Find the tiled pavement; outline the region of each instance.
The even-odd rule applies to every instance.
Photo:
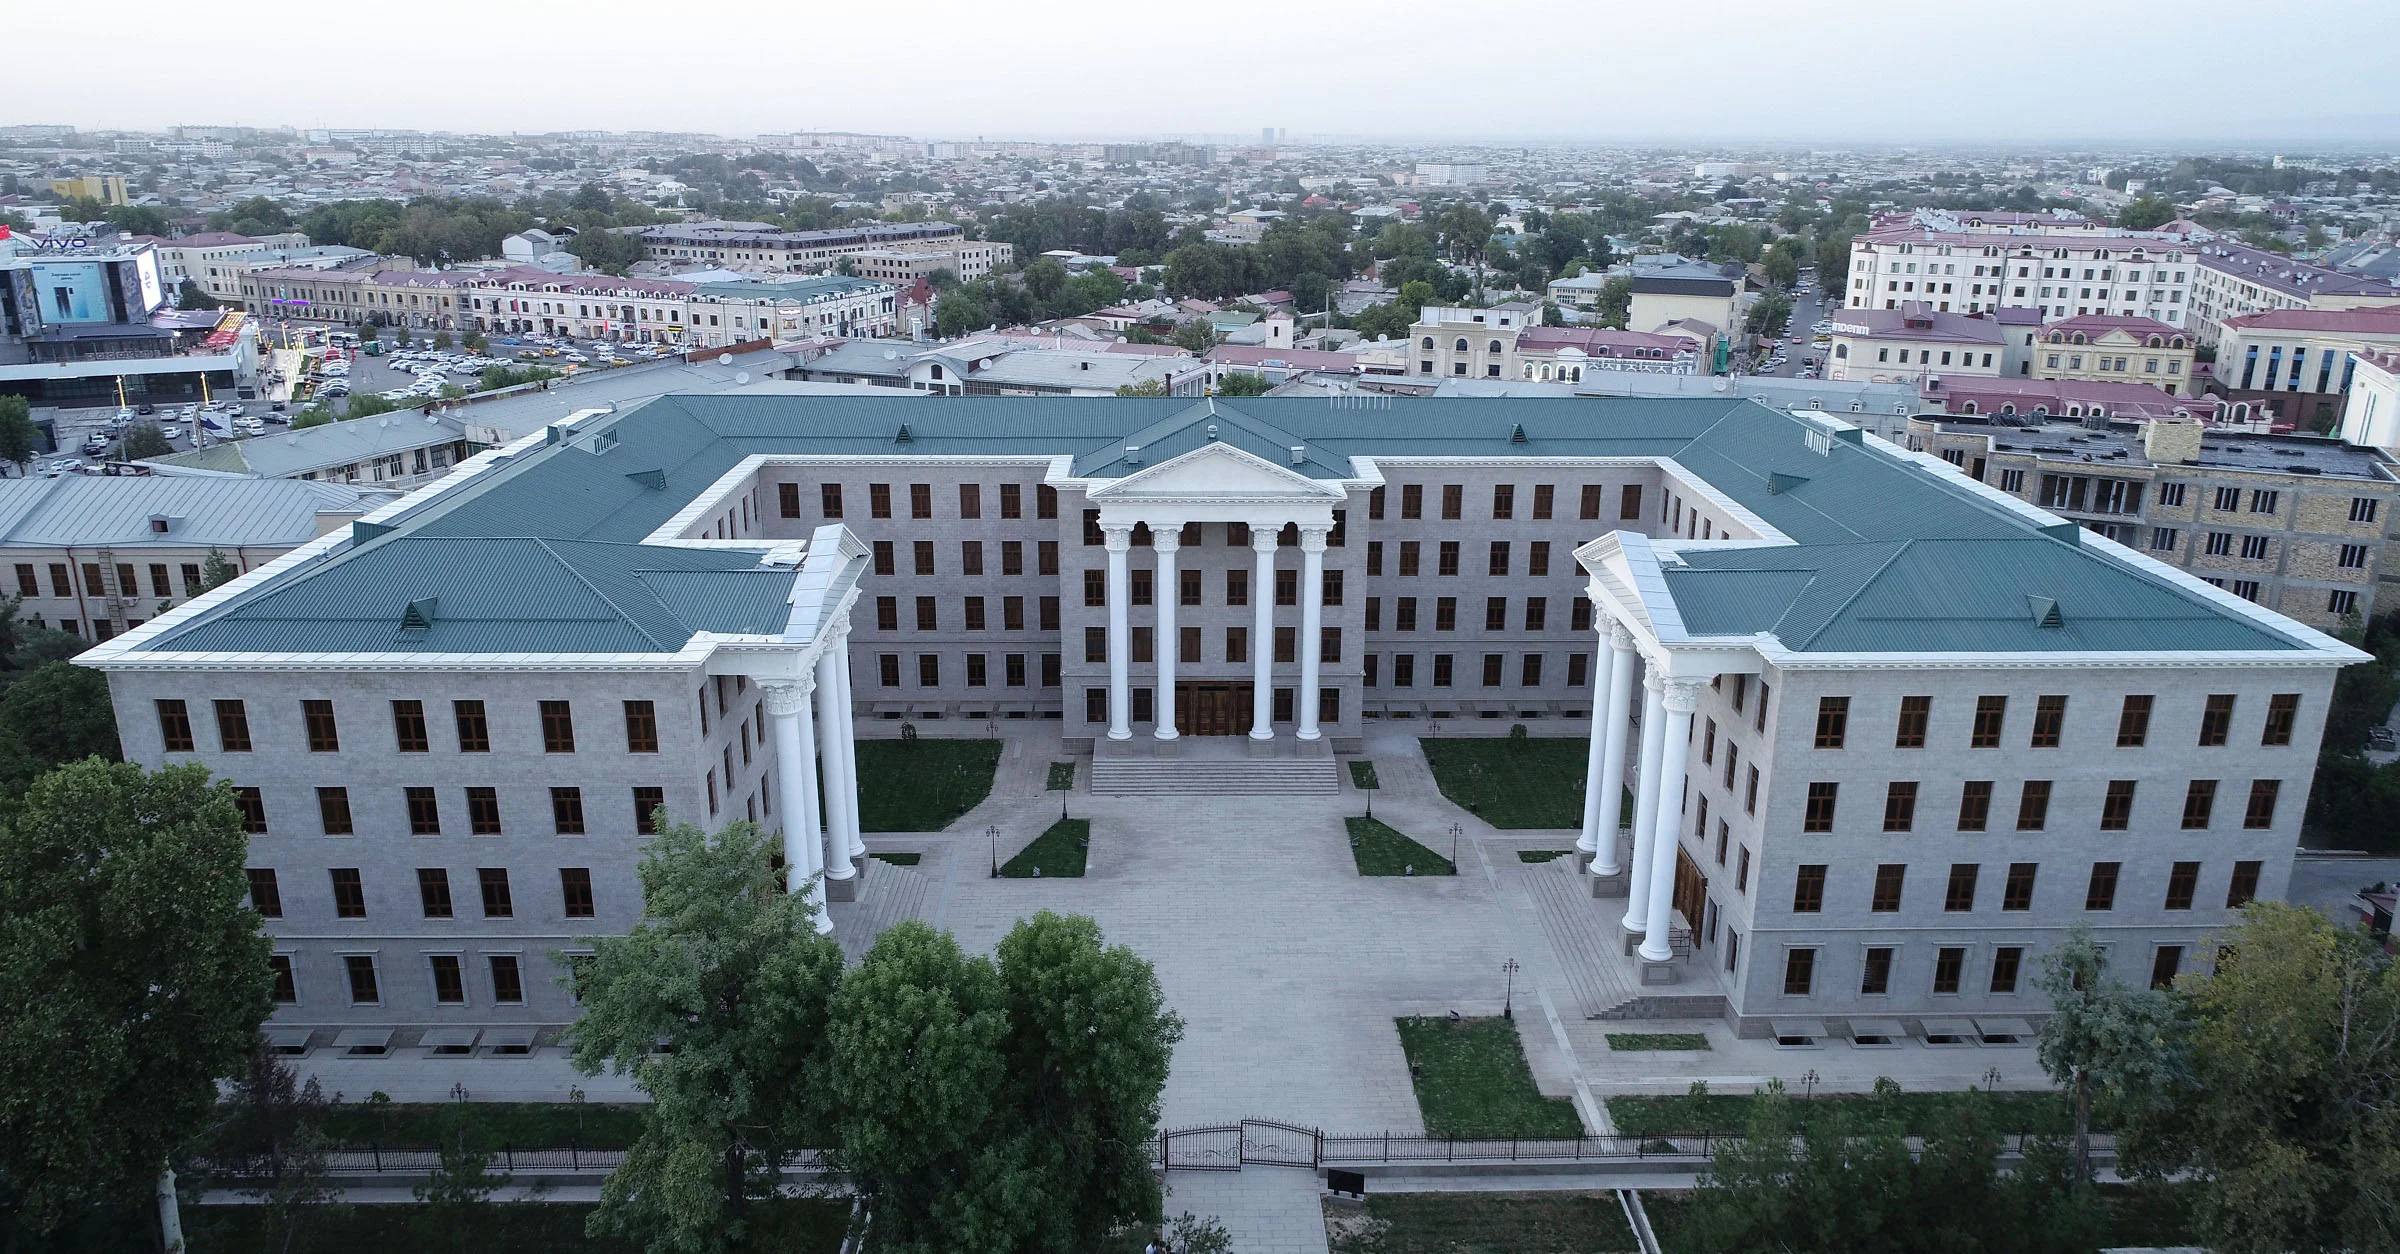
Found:
[[[1165,1212],[1171,1218],[1187,1211],[1201,1217],[1215,1216],[1231,1235],[1234,1254],[1325,1254],[1328,1246],[1322,1210],[1320,1180],[1314,1171],[1298,1168],[1249,1167],[1237,1172],[1181,1171],[1168,1173]]]

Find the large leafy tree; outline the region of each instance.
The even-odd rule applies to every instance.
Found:
[[[2089,1179],[2089,1137],[2096,1100],[2105,1097],[2119,1110],[2147,1107],[2184,1079],[2189,1069],[2182,1025],[2170,995],[2165,990],[2132,988],[2108,976],[2105,955],[2086,926],[2077,924],[2061,945],[2046,955],[2034,985],[2050,999],[2053,1014],[2044,1023],[2039,1042],[2039,1059],[2055,1081],[2068,1088],[2073,1100],[2075,1165],[2078,1175]]]
[[[2394,1249],[2400,1246],[2400,1022],[2400,968],[2361,928],[2336,926],[2315,910],[2279,903],[2256,903],[2220,937],[2214,973],[2185,979],[2178,988],[2192,1019],[2192,1078],[2148,1117],[2141,1164],[2154,1171],[2185,1170],[2207,1181],[2194,1200],[2210,1248],[2233,1254]]]
[[[114,762],[121,757],[107,681],[101,673],[63,660],[47,663],[9,687],[0,699],[0,786],[19,794],[43,773],[70,762],[95,757]]]
[[[219,1080],[241,1075],[257,1048],[258,1030],[271,1008],[270,946],[244,902],[246,837],[229,791],[196,765],[146,772],[134,765],[83,760],[38,779],[0,832],[0,1212],[14,1212],[39,1231],[106,1207],[145,1200],[171,1153],[209,1124]]]
[[[262,1048],[255,1050],[220,1110],[220,1122],[208,1138],[208,1158],[213,1166],[227,1171],[268,1218],[268,1233],[281,1236],[287,1249],[311,1213],[329,1207],[338,1195],[326,1170],[330,1141],[321,1127],[332,1106],[315,1076],[301,1084],[288,1066]]]
[[[0,395],[0,460],[15,465],[21,473],[39,452],[39,430],[30,417],[29,401],[22,396]]]
[[[836,1111],[841,1163],[874,1195],[879,1246],[893,1251],[1092,1249],[1106,1233],[1128,1222],[1156,1223],[1161,1199],[1146,1156],[1180,1020],[1167,1011],[1150,965],[1125,948],[1106,946],[1091,919],[1041,913],[1020,923],[998,946],[997,961],[964,955],[950,937],[911,922],[888,930],[842,987],[827,1040],[829,1101]]]
[[[663,823],[639,866],[645,917],[625,936],[590,938],[591,956],[578,971],[584,1013],[569,1034],[577,1067],[592,1075],[609,1066],[629,1072],[652,1099],[641,1135],[604,1187],[591,1233],[635,1235],[655,1251],[688,1254],[737,1248],[746,1238],[748,1205],[774,1191],[784,1156],[805,1143],[814,1126],[811,1043],[826,1033],[826,1009],[841,976],[842,956],[836,944],[816,932],[805,897],[781,891],[769,837],[752,823],[736,822],[711,835],[688,823]]]

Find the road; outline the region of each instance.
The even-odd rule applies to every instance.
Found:
[[[1775,377],[1796,378],[1805,370],[1804,359],[1809,356],[1822,356],[1819,352],[1809,346],[1810,326],[1827,315],[1821,292],[1813,290],[1805,292],[1792,292],[1793,311],[1787,335],[1799,335],[1801,343],[1782,342],[1780,346],[1786,355],[1786,361],[1775,369],[1752,372]]]

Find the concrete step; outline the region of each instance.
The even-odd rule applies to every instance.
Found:
[[[1304,760],[1257,759],[1245,761],[1122,759],[1097,758],[1092,762],[1089,780],[1090,791],[1100,795],[1200,794],[1275,795],[1330,795],[1339,792],[1337,764],[1332,758]]]
[[[1684,1019],[1705,1019],[1724,1018],[1728,1012],[1727,998],[1718,994],[1697,995],[1643,994],[1632,997],[1591,1015],[1591,1019],[1606,1020]]]

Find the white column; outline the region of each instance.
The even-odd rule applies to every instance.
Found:
[[[1662,701],[1666,713],[1655,831],[1652,844],[1645,937],[1638,953],[1647,961],[1667,961],[1673,956],[1669,939],[1672,917],[1672,899],[1682,820],[1680,799],[1685,787],[1685,770],[1700,685],[1691,679],[1669,681]]]
[[[836,654],[830,647],[820,655],[814,671],[815,721],[824,727],[822,762],[822,786],[825,821],[823,866],[828,879],[848,880],[857,874],[849,854],[844,815],[847,802],[854,796],[850,762],[844,761],[841,724],[846,721],[846,712],[840,709]]]
[[[1631,699],[1635,687],[1638,656],[1632,634],[1621,624],[1610,624],[1610,675],[1604,736],[1594,735],[1596,746],[1605,741],[1599,770],[1586,778],[1596,780],[1598,809],[1588,825],[1596,843],[1592,872],[1596,877],[1617,875],[1617,839],[1622,807],[1625,747],[1628,736]]]
[[[1318,689],[1320,684],[1323,565],[1330,527],[1305,526],[1299,531],[1304,563],[1300,588],[1303,611],[1299,643],[1301,666],[1300,687],[1294,696],[1299,740],[1314,741],[1321,737],[1318,716]]]
[[[1128,610],[1130,595],[1128,560],[1132,528],[1129,524],[1103,527],[1107,553],[1108,649],[1110,685],[1110,739],[1121,741],[1130,739],[1129,643]]]
[[[1254,676],[1253,726],[1249,734],[1253,740],[1269,740],[1273,738],[1272,720],[1273,599],[1278,530],[1270,524],[1255,524],[1250,532],[1255,561],[1251,592],[1254,615],[1251,646]]]
[[[836,662],[834,673],[837,684],[837,709],[840,714],[835,727],[841,737],[838,753],[845,777],[842,820],[847,856],[854,862],[866,854],[861,831],[856,760],[855,711],[851,680],[847,625],[843,624],[831,646]]]
[[[1180,523],[1154,523],[1152,529],[1156,569],[1154,593],[1156,612],[1155,644],[1156,676],[1154,698],[1155,739],[1168,742],[1177,738],[1175,699],[1176,667],[1178,659],[1177,608],[1179,597],[1177,563],[1180,541]]]
[[[1634,829],[1634,846],[1628,868],[1628,899],[1623,924],[1628,931],[1644,931],[1648,898],[1647,883],[1651,860],[1650,853],[1658,804],[1659,759],[1662,751],[1665,719],[1662,706],[1663,680],[1653,667],[1644,680],[1644,701]]]
[[[783,823],[783,848],[787,891],[805,893],[816,914],[816,928],[821,934],[833,930],[830,918],[825,914],[816,837],[819,819],[814,763],[814,738],[808,708],[814,677],[805,674],[795,680],[762,682],[760,686],[774,724],[778,756],[778,804]]]

